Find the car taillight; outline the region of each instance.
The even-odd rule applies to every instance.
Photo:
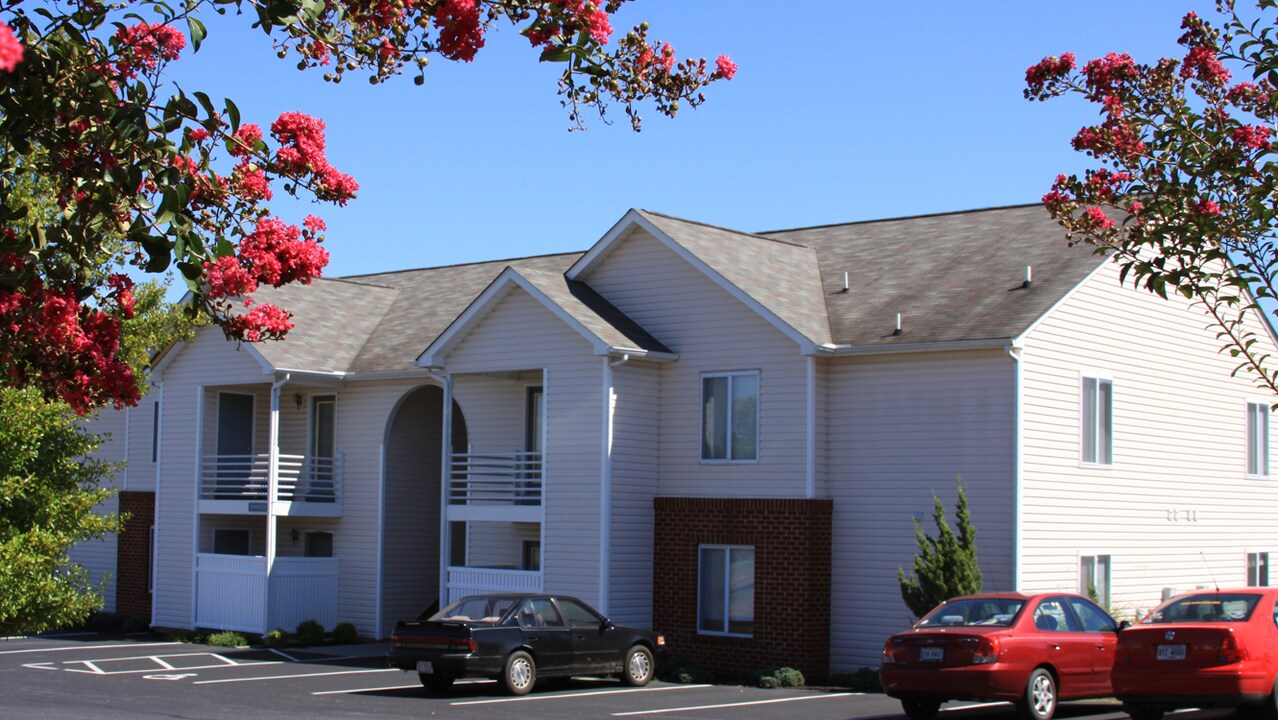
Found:
[[[988,664],[997,662],[1000,651],[1000,646],[997,638],[982,637],[972,655],[972,664]]]
[[[882,653],[882,664],[887,665],[896,664],[897,660],[891,640],[890,640],[885,643]]]
[[[656,645],[659,647],[665,647],[666,641],[664,635],[658,634],[656,640]]]
[[[1234,635],[1228,634],[1223,637],[1218,655],[1218,661],[1223,664],[1229,664],[1239,662],[1247,658],[1245,649]]]
[[[453,649],[462,650],[470,652],[476,652],[478,648],[477,643],[473,638],[465,638],[465,639],[453,641]]]

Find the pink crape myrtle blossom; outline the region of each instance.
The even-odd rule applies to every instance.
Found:
[[[716,60],[716,75],[726,80],[732,80],[735,76],[739,66],[727,55],[720,55]]]
[[[0,21],[0,71],[12,72],[23,59],[24,47],[18,40],[9,26]]]

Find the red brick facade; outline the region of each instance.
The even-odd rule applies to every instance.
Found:
[[[654,627],[667,637],[669,658],[694,660],[710,670],[724,672],[761,670],[777,665],[798,668],[810,682],[824,680],[829,673],[832,501],[827,499],[725,499],[655,498],[653,616]],[[753,546],[755,555],[754,631],[752,638],[703,635],[697,632],[699,546],[705,544]]]
[[[119,494],[120,513],[129,515],[118,537],[117,550],[117,569],[116,612],[119,616],[142,618],[150,622],[152,602],[149,589],[151,558],[151,528],[154,523],[155,494],[151,492],[134,492],[126,491]]]

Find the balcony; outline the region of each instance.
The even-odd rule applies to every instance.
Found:
[[[541,522],[543,501],[542,455],[538,452],[511,452],[507,453],[456,453],[451,455],[447,486],[448,518],[453,521],[480,520],[524,522]]]
[[[289,455],[279,454],[277,462],[277,488],[275,497],[269,498],[270,454],[240,455],[208,455],[202,459],[200,477],[200,512],[211,514],[266,514],[269,508],[276,515],[339,517],[342,513],[343,455],[339,453],[333,457]]]
[[[293,628],[303,620],[312,618],[331,630],[337,623],[338,558],[277,558],[268,581],[265,557],[200,553],[197,557],[196,611],[195,626],[204,628],[263,633],[278,627]]]
[[[447,604],[467,595],[494,593],[541,593],[543,589],[543,577],[541,572],[490,568],[448,566],[447,571]]]

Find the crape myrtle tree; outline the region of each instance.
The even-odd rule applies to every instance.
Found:
[[[1060,175],[1042,201],[1075,242],[1084,242],[1117,257],[1123,278],[1162,296],[1177,292],[1203,306],[1225,351],[1239,362],[1234,372],[1249,371],[1258,385],[1278,394],[1278,372],[1260,339],[1265,319],[1274,312],[1278,263],[1274,245],[1278,216],[1278,167],[1273,135],[1278,114],[1278,16],[1276,0],[1257,0],[1255,9],[1239,13],[1233,0],[1217,2],[1218,27],[1192,12],[1184,16],[1179,39],[1184,54],[1145,65],[1125,53],[1111,53],[1078,66],[1073,53],[1048,57],[1027,69],[1025,97],[1040,100],[1066,95],[1078,96],[1098,107],[1099,123],[1084,127],[1073,137],[1072,146],[1099,164],[1081,175]]]
[[[202,14],[234,12],[263,30],[280,55],[337,83],[354,74],[378,84],[407,72],[420,84],[431,56],[468,63],[484,47],[489,33],[504,26],[521,34],[538,60],[562,65],[557,88],[572,128],[582,128],[586,115],[620,107],[638,131],[641,105],[673,117],[681,105],[698,106],[707,83],[734,77],[736,66],[729,58],[680,60],[670,45],[650,38],[645,23],[614,39],[613,16],[627,0],[133,0],[110,3],[94,0],[0,1],[0,383],[33,388],[82,414],[101,405],[132,405],[140,398],[137,378],[120,351],[120,325],[134,313],[133,283],[124,272],[101,273],[106,243],[122,242],[124,262],[145,274],[175,270],[191,291],[189,308],[219,324],[230,340],[251,342],[282,338],[292,326],[288,310],[251,299],[258,286],[311,282],[328,262],[322,218],[307,216],[298,226],[270,214],[266,204],[277,191],[343,205],[355,197],[359,184],[327,161],[323,121],[291,111],[264,125],[244,121],[234,103],[165,82],[168,68],[207,40]],[[47,188],[56,212],[33,214],[12,190],[27,177]]]
[[[961,478],[956,481],[957,488],[956,513],[957,533],[950,527],[942,501],[933,493],[934,508],[932,517],[937,529],[936,537],[926,535],[919,520],[913,520],[918,551],[914,560],[912,573],[908,577],[904,569],[898,567],[898,577],[902,596],[907,606],[916,617],[921,617],[945,600],[958,596],[979,593],[984,585],[979,566],[975,541],[976,531],[972,522],[966,495]]]

